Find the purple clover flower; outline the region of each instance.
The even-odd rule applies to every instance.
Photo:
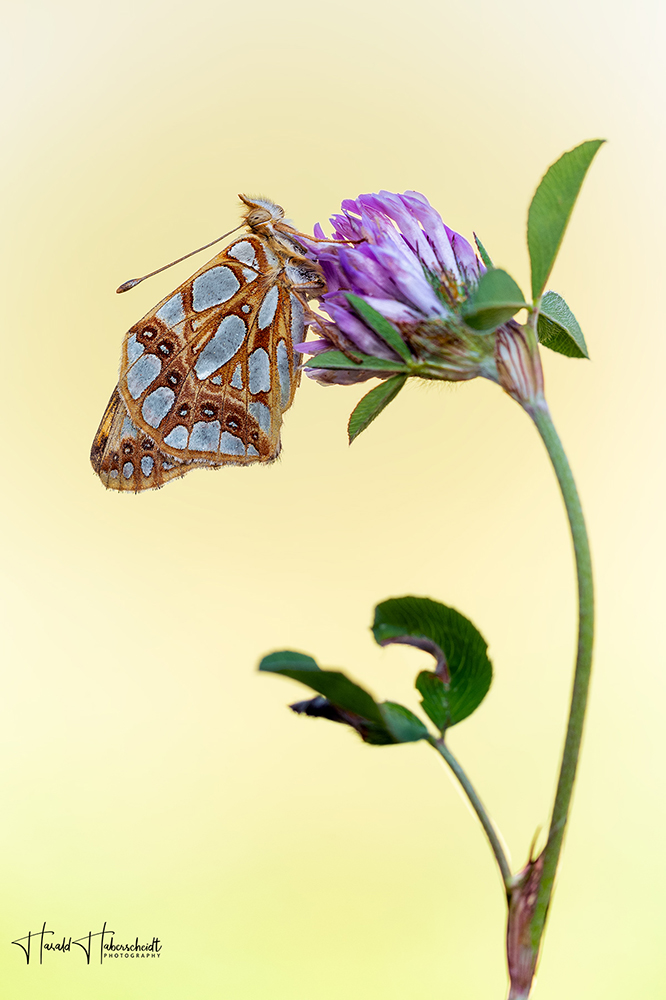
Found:
[[[492,358],[492,339],[470,332],[461,321],[459,309],[474,290],[485,268],[467,239],[446,226],[424,196],[414,191],[397,194],[383,191],[378,194],[366,194],[342,203],[343,214],[332,216],[333,240],[344,242],[330,243],[318,223],[314,230],[315,240],[308,246],[321,265],[327,284],[327,291],[320,299],[320,307],[328,316],[319,323],[324,338],[301,345],[297,350],[314,355],[335,347],[353,355],[355,350],[377,358],[394,361],[400,358],[356,313],[345,294],[350,292],[360,297],[394,325],[416,358],[436,361],[437,377],[461,380],[492,372],[484,370]],[[348,384],[383,375],[376,371],[308,369],[308,375],[323,383]]]

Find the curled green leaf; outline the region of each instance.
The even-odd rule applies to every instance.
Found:
[[[417,686],[424,699],[423,708],[435,724],[444,728],[458,723],[471,714],[481,703],[488,691],[492,680],[492,667],[487,654],[487,644],[471,621],[454,609],[430,599],[409,596],[389,600],[379,604],[375,610],[373,633],[378,644],[404,643],[410,639],[427,640],[433,647],[424,646],[436,659],[436,670],[429,673],[439,684],[424,678],[422,672],[417,680]],[[444,654],[446,664],[446,673],[443,669],[437,650]]]
[[[382,724],[382,718],[376,703],[370,694],[339,671],[321,670],[312,657],[286,651],[282,651],[263,658],[259,666],[260,671],[276,673],[299,681],[330,700],[339,707],[362,716],[367,719]]]
[[[428,730],[420,720],[404,706],[390,702],[378,704],[370,694],[340,671],[321,669],[313,658],[307,655],[291,651],[279,651],[263,658],[259,666],[260,671],[274,673],[299,681],[317,693],[318,697],[291,705],[292,710],[300,714],[321,718],[351,726],[368,744],[383,745],[411,742],[429,738]]]
[[[577,358],[590,358],[582,331],[575,317],[562,297],[555,292],[550,291],[545,293],[541,302],[540,311],[538,319],[537,330],[539,341],[544,346],[565,356]]]

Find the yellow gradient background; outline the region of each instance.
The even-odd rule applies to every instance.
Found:
[[[477,232],[497,262],[529,288],[524,232],[528,201],[546,166],[584,138],[608,138],[590,172],[552,280],[581,321],[593,362],[544,356],[548,400],[578,481],[590,527],[598,586],[599,625],[593,697],[575,806],[535,994],[536,1000],[610,1000],[661,995],[665,977],[663,549],[664,275],[663,6],[654,2],[431,2],[243,3],[65,0],[6,4],[3,19],[3,418],[3,669],[0,977],[2,1000],[405,1000],[502,1000],[505,990],[502,890],[486,842],[445,770],[426,745],[371,749],[337,726],[294,717],[284,705],[305,695],[301,686],[254,672],[260,655],[287,646],[313,653],[323,665],[344,667],[382,697],[417,705],[412,682],[426,655],[406,648],[379,650],[367,630],[376,601],[407,593],[440,598],[472,618],[489,642],[496,678],[485,704],[449,737],[502,831],[518,869],[548,815],[563,734],[575,638],[574,578],[566,522],[543,447],[520,408],[491,384],[410,386],[349,450],[345,420],[364,389],[303,385],[285,421],[282,459],[274,467],[195,472],[161,491],[135,497],[104,492],[88,464],[89,445],[116,379],[122,334],[202,261],[199,257],[119,298],[113,288],[235,226],[239,191],[271,196],[305,231],[362,191],[418,189],[462,233]],[[9,943],[46,922],[57,940],[110,926],[120,941],[161,938],[161,959],[85,965],[83,955],[47,955],[41,968]]]

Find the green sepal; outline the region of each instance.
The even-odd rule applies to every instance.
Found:
[[[575,317],[562,297],[556,292],[550,291],[545,293],[541,301],[537,327],[538,341],[544,346],[568,357],[589,359],[588,351],[582,331]]]
[[[373,628],[374,637],[379,644],[402,643],[411,644],[430,652],[438,662],[436,677],[443,681],[441,689],[432,683],[428,690],[428,704],[424,701],[424,709],[436,725],[452,726],[469,716],[482,702],[490,687],[492,676],[492,666],[487,654],[487,644],[472,622],[454,609],[429,599],[408,596],[385,601],[376,607]],[[439,710],[433,702],[439,696]]]
[[[522,308],[528,307],[523,295],[515,280],[504,270],[493,268],[481,275],[479,282],[471,297],[466,301],[461,310],[464,321],[471,328],[478,331],[489,331],[506,322]]]
[[[360,433],[367,428],[370,424],[397,395],[405,383],[407,376],[403,374],[398,374],[388,379],[368,392],[359,402],[353,411],[349,419],[348,428],[349,443],[351,444]]]
[[[305,364],[305,368],[313,368],[337,370],[352,370],[386,372],[408,372],[407,366],[403,363],[378,358],[355,351],[355,354],[361,358],[360,363],[356,363],[340,351],[336,350],[329,350],[310,358]]]
[[[534,195],[528,213],[527,239],[531,265],[531,283],[534,302],[538,302],[552,269],[572,212],[588,169],[596,153],[605,140],[589,140],[565,153],[547,170]]]
[[[481,241],[475,232],[473,235],[480,256],[485,266],[489,269],[493,269],[494,265],[490,257]]]
[[[352,293],[345,293],[347,299],[358,316],[392,349],[406,362],[412,361],[412,354],[397,329],[380,313],[360,297]]]

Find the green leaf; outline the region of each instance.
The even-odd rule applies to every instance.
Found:
[[[397,743],[415,742],[422,739],[428,739],[429,733],[424,723],[407,708],[399,704],[387,701],[379,705],[380,710],[387,728]]]
[[[362,359],[360,363],[353,362],[345,355],[341,351],[331,350],[312,357],[305,364],[306,368],[358,370],[385,372],[407,372],[407,367],[403,363],[373,357],[356,352]]]
[[[351,726],[370,744],[381,745],[410,742],[428,738],[429,734],[427,728],[409,709],[396,703],[384,702],[379,706],[369,693],[338,671],[321,670],[311,657],[288,651],[282,651],[266,657],[261,661],[260,670],[276,673],[299,681],[326,698],[296,704],[291,707],[299,713],[320,716]]]
[[[260,662],[259,670],[276,673],[299,681],[330,700],[337,707],[358,715],[370,721],[383,725],[383,718],[376,702],[370,694],[339,671],[321,670],[314,659],[303,654],[282,651],[266,657]]]
[[[348,425],[349,444],[367,427],[397,395],[405,383],[407,376],[400,374],[390,378],[373,389],[362,398],[351,414]]]
[[[444,732],[451,723],[451,716],[449,708],[448,693],[445,685],[441,678],[431,671],[422,671],[418,676],[415,685],[422,697],[422,706],[426,714],[440,731]]]
[[[430,650],[437,660],[437,652],[442,651],[446,662],[438,664],[436,677],[443,681],[441,690],[433,683],[428,689],[427,707],[424,695],[424,709],[437,726],[443,721],[450,727],[468,716],[479,706],[489,689],[492,678],[492,667],[487,655],[487,643],[469,620],[454,609],[429,599],[409,596],[388,600],[376,606],[373,633],[377,642],[382,645],[398,642],[409,642]],[[440,696],[439,715],[433,701],[439,691]]]
[[[537,326],[538,339],[545,347],[569,357],[580,358],[590,358],[582,331],[576,319],[563,298],[555,292],[549,291],[542,298]]]
[[[313,658],[307,655],[291,651],[279,651],[263,658],[259,666],[260,671],[271,672],[299,681],[324,697],[327,701],[320,699],[300,703],[290,706],[298,713],[324,717],[337,722],[347,724],[356,730],[366,742],[377,745],[411,742],[426,738],[430,735],[424,724],[406,707],[390,702],[378,704],[370,694],[340,671],[321,670]]]
[[[319,671],[320,669],[315,660],[308,655],[288,650],[273,653],[266,656],[260,661],[259,670],[266,672],[280,672],[285,669],[291,669]]]
[[[493,263],[484,246],[481,242],[476,233],[473,233],[474,239],[481,258],[486,267],[490,269],[494,268]]]
[[[466,324],[473,329],[481,331],[493,329],[510,319],[516,312],[527,306],[520,288],[505,270],[491,268],[482,275],[473,294],[462,308],[462,314]]]
[[[412,361],[411,352],[398,331],[387,319],[360,297],[352,293],[346,293],[346,297],[359,317],[390,347],[406,362]]]
[[[548,170],[537,188],[529,209],[527,238],[532,270],[532,294],[536,304],[543,291],[553,266],[585,176],[593,158],[604,140],[589,140],[562,155]]]

